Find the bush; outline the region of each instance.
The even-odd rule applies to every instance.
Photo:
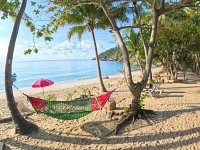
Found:
[[[144,104],[144,99],[150,96],[146,95],[141,95],[139,100],[137,104],[137,112],[143,114]]]
[[[67,92],[66,97],[65,96],[66,101],[71,100],[72,100],[72,99],[74,95],[77,91],[75,90],[73,91],[71,91]]]
[[[45,97],[45,100],[52,101],[56,101],[56,96],[54,95],[49,95]]]

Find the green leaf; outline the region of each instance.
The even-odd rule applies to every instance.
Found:
[[[45,41],[52,41],[54,39],[52,37],[46,36],[44,38]]]
[[[33,51],[34,53],[38,53],[38,49],[35,47],[34,46]]]
[[[32,24],[30,21],[27,21],[26,24],[27,28],[28,27]]]
[[[32,11],[37,15],[40,13],[40,12],[41,11],[37,10]]]
[[[36,37],[39,38],[43,36],[44,35],[41,31],[37,31],[36,33]]]
[[[36,2],[32,1],[31,2],[31,6],[35,6],[36,4]]]
[[[43,9],[47,6],[43,5],[38,5],[39,10],[40,9]]]
[[[28,49],[24,51],[24,55],[31,54],[32,50],[33,49]]]

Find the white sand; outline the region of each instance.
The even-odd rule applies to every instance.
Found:
[[[155,111],[155,115],[151,114],[148,119],[141,119],[120,130],[119,135],[112,133],[118,120],[106,118],[106,108],[100,111],[96,111],[82,118],[75,120],[64,121],[56,119],[40,114],[35,114],[27,118],[39,126],[39,131],[28,136],[14,135],[12,133],[14,127],[11,122],[0,124],[0,141],[4,141],[12,150],[30,150],[34,149],[63,150],[86,150],[90,149],[95,150],[108,150],[121,149],[125,150],[132,149],[141,150],[145,149],[152,150],[175,149],[184,150],[188,149],[192,150],[196,150],[200,149],[200,79],[195,77],[194,74],[188,73],[187,76],[189,79],[187,83],[173,83],[171,82],[160,85],[164,92],[155,99],[149,98],[145,99],[145,109],[150,109]],[[117,107],[126,107],[131,102],[130,95],[125,83],[119,86],[119,82],[124,77],[120,76],[110,77],[110,79],[104,79],[105,85],[108,90],[111,90],[118,87],[117,91],[113,93],[112,98],[117,101]],[[45,89],[45,94],[54,94],[59,97],[62,98],[66,92],[75,89],[81,90],[81,87],[98,87],[98,79],[88,79],[90,80],[79,81],[60,85],[56,85],[46,88]],[[1,107],[0,118],[9,115],[9,112],[6,106],[5,96],[0,95]],[[42,93],[41,89],[31,89],[23,90],[24,93],[36,95]],[[17,100],[24,99],[24,97],[17,92],[14,93]],[[138,80],[136,74],[133,75],[134,80]],[[93,90],[96,95],[98,90]]]

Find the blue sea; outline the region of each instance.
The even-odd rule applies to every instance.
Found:
[[[16,80],[14,83],[18,88],[22,89],[31,88],[32,83],[38,79],[41,78],[45,78],[54,81],[54,84],[65,83],[84,79],[93,78],[98,76],[97,72],[96,61],[94,60],[42,60],[38,61],[23,61],[13,62],[12,74],[14,72],[17,76]],[[102,74],[103,76],[107,76],[117,74],[121,73],[119,72],[123,70],[124,70],[123,63],[119,62],[107,61],[100,61],[101,68]],[[0,92],[4,91],[4,68],[5,64],[3,64],[2,66],[1,64],[0,75]],[[132,67],[132,70],[138,69],[136,67]]]

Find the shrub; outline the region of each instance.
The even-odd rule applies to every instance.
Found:
[[[73,91],[68,91],[65,98],[67,100],[65,101],[71,100],[72,100],[72,99],[74,95],[77,91],[75,90]]]
[[[142,114],[143,113],[144,105],[144,99],[150,96],[146,95],[141,95],[137,104],[137,112]]]
[[[54,95],[49,95],[45,97],[45,100],[52,101],[56,101],[56,96]]]

